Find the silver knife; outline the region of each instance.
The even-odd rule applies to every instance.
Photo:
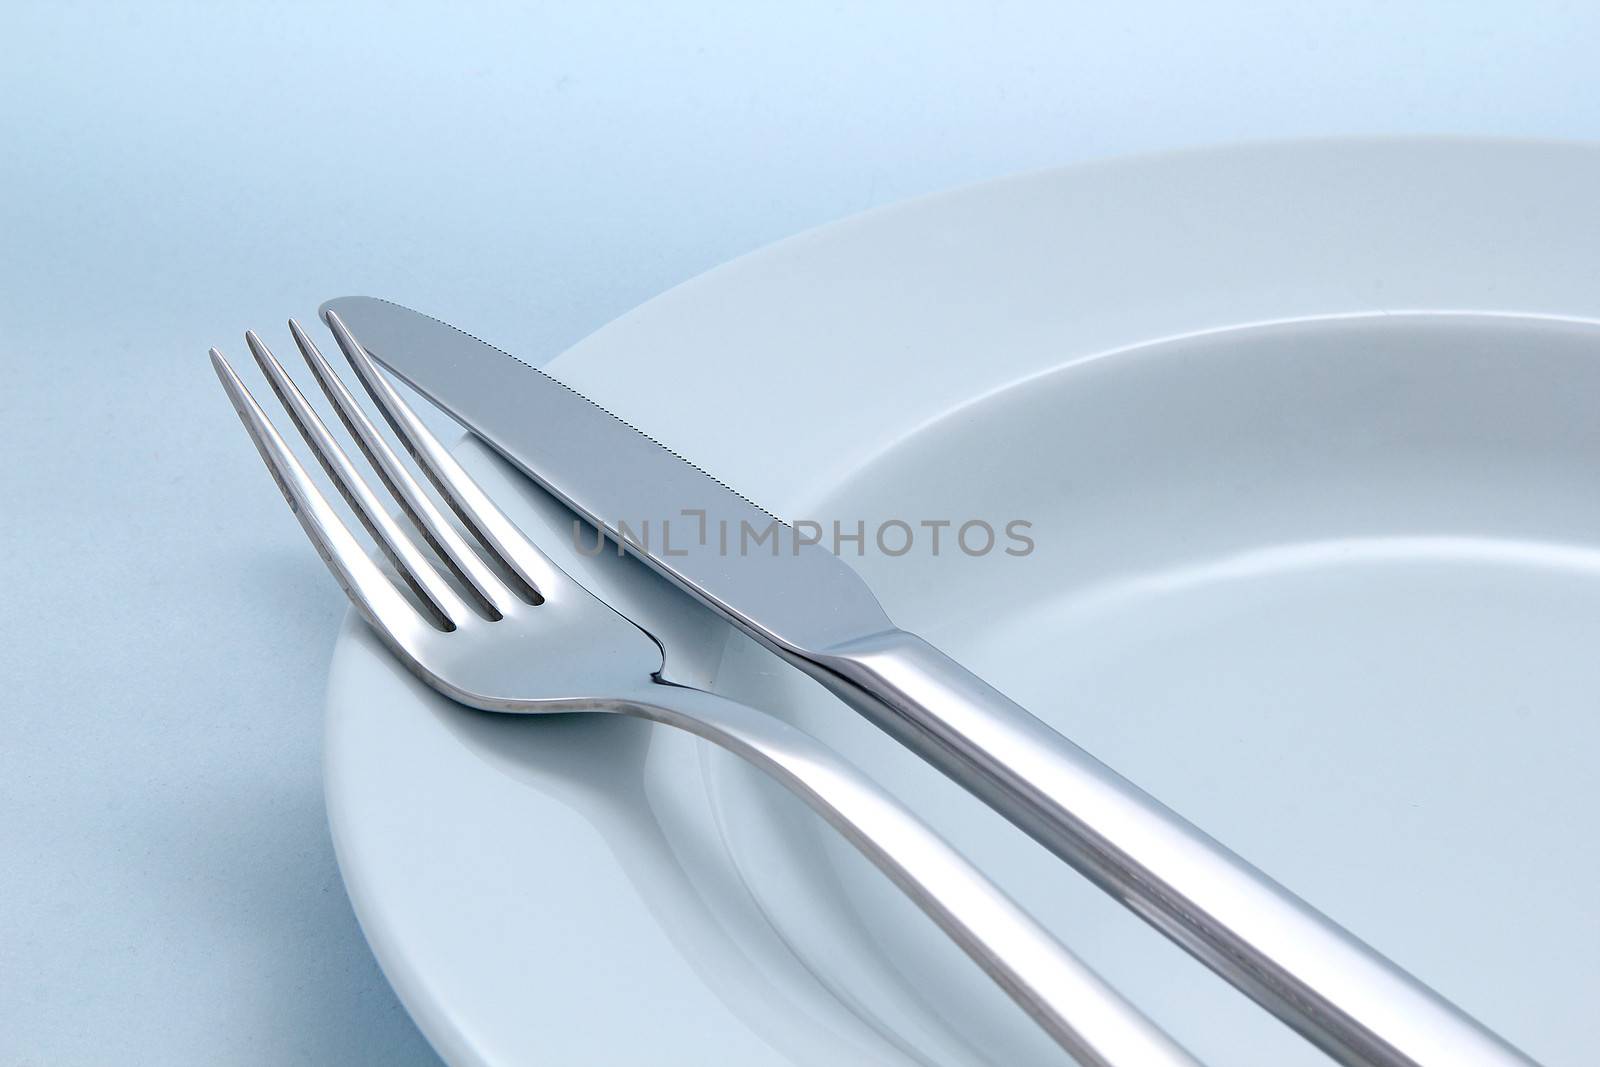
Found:
[[[588,521],[787,661],[811,675],[868,719],[974,794],[1343,1064],[1450,1066],[1532,1064],[1533,1060],[928,643],[894,625],[863,581],[847,564],[688,461],[532,365],[440,321],[375,297],[345,297],[323,304],[323,315],[335,314],[375,359],[447,412]],[[689,516],[700,535],[674,544],[651,543],[639,526],[647,519],[680,521]]]

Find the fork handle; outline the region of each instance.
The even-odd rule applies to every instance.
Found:
[[[824,655],[791,658],[867,717],[1017,825],[1341,1063],[1395,1067],[1530,1067],[1532,1060],[1309,905],[923,640],[898,629],[830,649]]]
[[[1102,1067],[1199,1067],[1193,1058],[1087,966],[920,819],[849,762],[805,732],[757,709],[696,689],[659,683],[637,696],[607,703],[615,710],[683,729],[729,750],[767,773],[803,800],[883,872],[1081,1064]]]

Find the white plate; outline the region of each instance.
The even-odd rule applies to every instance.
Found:
[[[1390,141],[1264,145],[1124,161],[1009,179],[868,214],[745,257],[652,301],[560,357],[553,372],[788,518],[1030,520],[1038,550],[1024,558],[923,552],[855,561],[898,622],[919,631],[1550,1065],[1582,1063],[1600,1040],[1600,923],[1593,762],[1600,745],[1600,416],[1599,149],[1538,143]],[[1059,1057],[920,915],[803,809],[733,760],[674,734],[605,718],[506,719],[465,712],[427,694],[352,624],[340,639],[330,684],[326,790],[350,897],[384,970],[428,1036],[451,1064],[1057,1063]],[[685,615],[716,688],[803,723],[879,774],[1194,1051],[1216,1063],[1280,1065],[1325,1062],[1255,1008],[811,684],[739,638]],[[559,517],[525,493],[516,514],[577,571]],[[595,579],[647,588],[656,580],[629,562]],[[466,449],[503,494],[517,489],[496,463]]]

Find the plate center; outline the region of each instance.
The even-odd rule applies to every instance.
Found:
[[[1600,983],[1600,920],[1586,893],[1600,878],[1590,764],[1600,747],[1600,656],[1600,419],[1600,328],[1584,323],[1503,316],[1412,315],[1348,317],[1247,328],[1164,342],[1060,368],[951,413],[860,470],[818,507],[817,519],[870,530],[858,566],[898,622],[942,646],[1029,708],[1543,1060],[1569,1062],[1600,1037],[1586,1003]],[[994,816],[800,678],[773,675],[769,659],[747,649],[729,659],[722,682],[741,697],[778,708],[873,770],[1189,1047],[1217,1062],[1277,1064],[1326,1061]],[[1050,1062],[995,992],[852,852],[815,830],[752,777],[724,767],[722,801],[733,850],[795,944],[822,938],[822,913],[853,915],[859,948],[830,942],[815,964],[902,1033],[947,1031],[1004,1062]],[[895,521],[926,534],[972,521],[1025,525],[1031,551],[972,553],[923,541],[901,556],[875,552],[871,530]],[[775,859],[780,847],[827,863]]]

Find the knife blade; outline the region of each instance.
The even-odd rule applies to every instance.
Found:
[[[437,319],[371,297],[346,297],[324,303],[322,313],[336,315],[375,359],[450,414],[564,503],[664,575],[824,685],[863,715],[999,812],[1341,1063],[1395,1065],[1532,1064],[1530,1059],[1351,934],[924,641],[894,626],[869,589],[848,565],[685,459],[537,368]],[[651,542],[643,522],[704,517],[703,535],[675,545]],[[723,531],[743,539],[730,546]]]
[[[725,484],[531,364],[430,317],[373,297],[347,297],[327,303],[375,359],[485,440],[580,515],[763,641],[790,649],[825,648],[893,628],[871,590],[847,564]],[[515,426],[543,428],[535,433],[512,431]],[[583,471],[577,476],[541,473]]]

